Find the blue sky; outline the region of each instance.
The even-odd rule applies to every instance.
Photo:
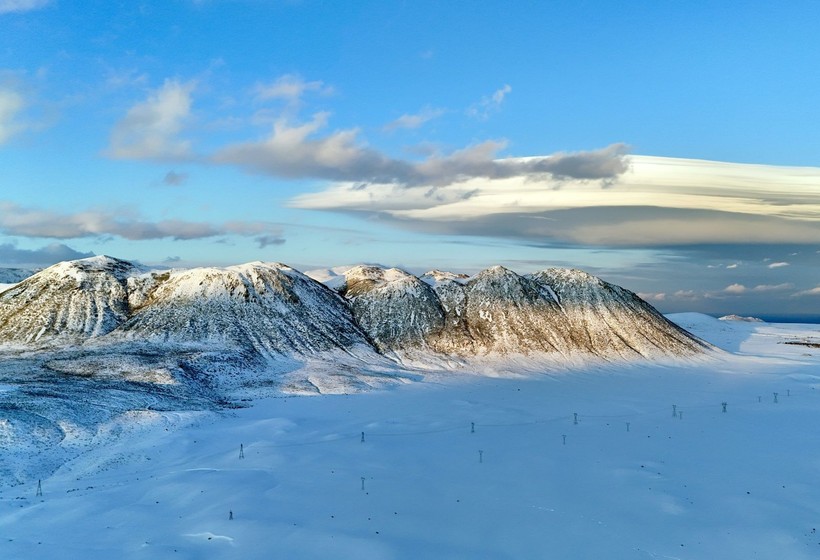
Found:
[[[233,0],[98,1],[0,0],[0,266],[44,266],[59,260],[103,253],[151,264],[186,266],[274,259],[302,269],[372,261],[420,272],[433,267],[470,272],[501,263],[523,273],[555,265],[580,267],[640,293],[661,309],[772,315],[820,315],[820,79],[816,71],[820,6],[817,2],[340,2]]]

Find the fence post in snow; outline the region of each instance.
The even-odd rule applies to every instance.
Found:
[[[483,463],[483,450],[480,450],[478,451],[479,455],[479,462],[482,463]]]
[[[758,403],[761,403],[762,401],[762,397],[760,396],[758,396]]]
[[[42,497],[43,493],[42,490],[41,481],[42,480],[38,479],[38,483],[36,492],[36,496],[38,497]]]
[[[778,393],[776,392],[774,392],[773,395],[774,396],[773,401],[774,403],[778,403]]]
[[[361,438],[360,442],[363,443],[365,442],[365,432],[361,432]]]
[[[626,422],[626,431],[629,432],[630,430],[630,422]]]
[[[361,477],[361,490],[364,491],[365,489],[365,477]]]
[[[473,422],[471,422],[471,433],[475,433],[475,423]]]
[[[566,445],[566,440],[567,436],[566,435],[562,435],[563,445]]]
[[[245,455],[244,456],[244,451],[243,444],[240,444],[239,459],[244,459]]]
[[[721,404],[722,408],[722,412],[725,413],[727,412],[727,402],[722,402]]]
[[[682,419],[683,415],[683,411],[679,411],[678,414],[679,419],[683,420]]]
[[[673,404],[672,407],[672,416],[675,417],[677,416],[677,405]]]
[[[577,425],[578,423],[578,413],[576,412],[577,413],[573,413],[574,417],[574,425]]]

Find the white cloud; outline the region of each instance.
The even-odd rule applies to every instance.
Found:
[[[40,9],[48,5],[52,0],[0,0],[0,14],[7,13],[20,13]]]
[[[19,121],[19,116],[25,106],[25,102],[23,97],[18,91],[7,86],[6,87],[0,86],[0,145],[4,144],[14,136],[25,129],[25,125]]]
[[[427,122],[443,115],[445,111],[442,109],[429,107],[425,107],[415,114],[405,114],[384,126],[386,131],[392,131],[398,129],[414,129],[418,128]]]
[[[758,285],[753,288],[752,291],[757,292],[764,292],[783,291],[788,290],[794,288],[794,285],[791,283],[781,283],[783,284],[771,285]]]
[[[196,85],[192,82],[184,83],[169,79],[159,88],[151,92],[145,100],[131,107],[123,119],[117,123],[112,131],[108,153],[111,157],[125,159],[144,159],[177,160],[191,157],[190,142],[178,137],[191,113],[191,95]]]
[[[497,90],[490,96],[486,96],[476,103],[472,105],[466,110],[466,114],[471,117],[481,120],[486,120],[493,113],[499,110],[506,97],[512,90],[511,85],[505,84],[503,87]]]
[[[271,83],[257,85],[254,92],[258,100],[281,99],[291,103],[299,103],[306,92],[316,92],[322,94],[329,94],[333,92],[332,88],[327,86],[321,81],[305,81],[301,76],[291,74],[281,76]]]
[[[768,265],[768,268],[772,269],[785,267],[790,265],[790,263],[786,262],[775,262]]]
[[[374,150],[370,149],[358,142],[358,130],[354,129],[336,131],[325,136],[317,136],[317,132],[326,126],[329,113],[321,112],[314,115],[311,121],[293,126],[285,117],[275,121],[271,135],[263,141],[232,145],[217,152],[211,160],[217,163],[232,164],[254,171],[281,177],[297,178],[308,177],[338,180],[390,180],[406,172],[404,163],[391,159]]]
[[[648,301],[661,301],[661,302],[666,300],[666,293],[660,292],[662,293],[638,293],[637,295],[642,299]]]
[[[736,283],[728,286],[724,288],[723,292],[731,294],[741,294],[746,292],[747,288],[741,284]]]
[[[618,144],[590,152],[560,153],[548,157],[499,160],[495,154],[506,146],[506,141],[488,141],[444,155],[435,154],[422,161],[395,159],[367,146],[358,139],[358,129],[338,130],[324,135],[320,134],[328,123],[329,113],[319,112],[308,122],[294,124],[288,117],[280,117],[274,122],[272,134],[261,141],[230,145],[216,152],[211,158],[213,163],[237,165],[249,171],[287,178],[320,178],[335,181],[348,181],[351,190],[365,189],[375,185],[383,187],[423,186],[424,191],[475,178],[491,179],[514,177],[540,177],[569,178],[610,181],[626,170],[626,146]]]
[[[692,290],[678,290],[673,294],[675,298],[687,300],[691,301],[699,299],[700,295],[696,292]]]
[[[734,264],[727,265],[726,268],[729,269],[736,269],[739,265],[736,263],[732,263]]]
[[[820,286],[802,291],[793,294],[793,297],[812,296],[820,296]]]
[[[498,159],[494,156],[504,143],[484,143],[443,158],[431,158],[418,164],[414,172],[438,173],[439,183],[417,181],[398,188],[392,184],[352,182],[334,184],[319,192],[302,195],[290,200],[294,207],[362,213],[376,213],[403,226],[436,233],[516,238],[536,242],[556,242],[600,246],[679,246],[705,244],[801,244],[820,237],[820,168],[801,168],[739,164],[644,156],[624,156],[616,145],[605,150],[545,157]],[[605,176],[607,172],[618,181],[613,188],[601,189],[606,180],[590,180]],[[768,262],[774,268],[784,265]]]
[[[80,238],[114,236],[132,240],[167,239],[183,240],[208,238],[225,235],[236,235],[255,238],[259,243],[271,244],[272,239],[281,237],[281,227],[271,223],[234,221],[218,224],[171,219],[155,221],[147,220],[130,209],[104,210],[93,209],[72,213],[23,207],[8,201],[0,201],[0,232],[6,235],[33,238],[75,239]]]

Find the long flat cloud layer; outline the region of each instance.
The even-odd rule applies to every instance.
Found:
[[[354,213],[376,214],[410,228],[438,233],[493,236],[534,241],[603,246],[674,246],[700,244],[816,244],[820,237],[820,169],[739,164],[644,156],[620,157],[619,145],[601,151],[557,157],[498,160],[483,175],[442,185],[398,186],[394,184],[338,182],[319,192],[297,196],[289,202],[293,207]]]

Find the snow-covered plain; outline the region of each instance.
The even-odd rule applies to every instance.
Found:
[[[98,443],[43,480],[39,497],[36,477],[16,486],[0,485],[0,558],[108,559],[113,558],[290,558],[415,559],[419,558],[812,559],[820,557],[820,430],[820,347],[820,326],[721,321],[698,314],[679,314],[670,318],[729,353],[711,360],[674,365],[592,366],[559,372],[490,378],[462,373],[427,373],[424,381],[364,394],[263,398],[231,412],[132,412],[106,423],[93,434],[77,431],[76,442],[63,440],[58,449],[94,438]],[[14,456],[15,450],[3,447],[0,463]]]

